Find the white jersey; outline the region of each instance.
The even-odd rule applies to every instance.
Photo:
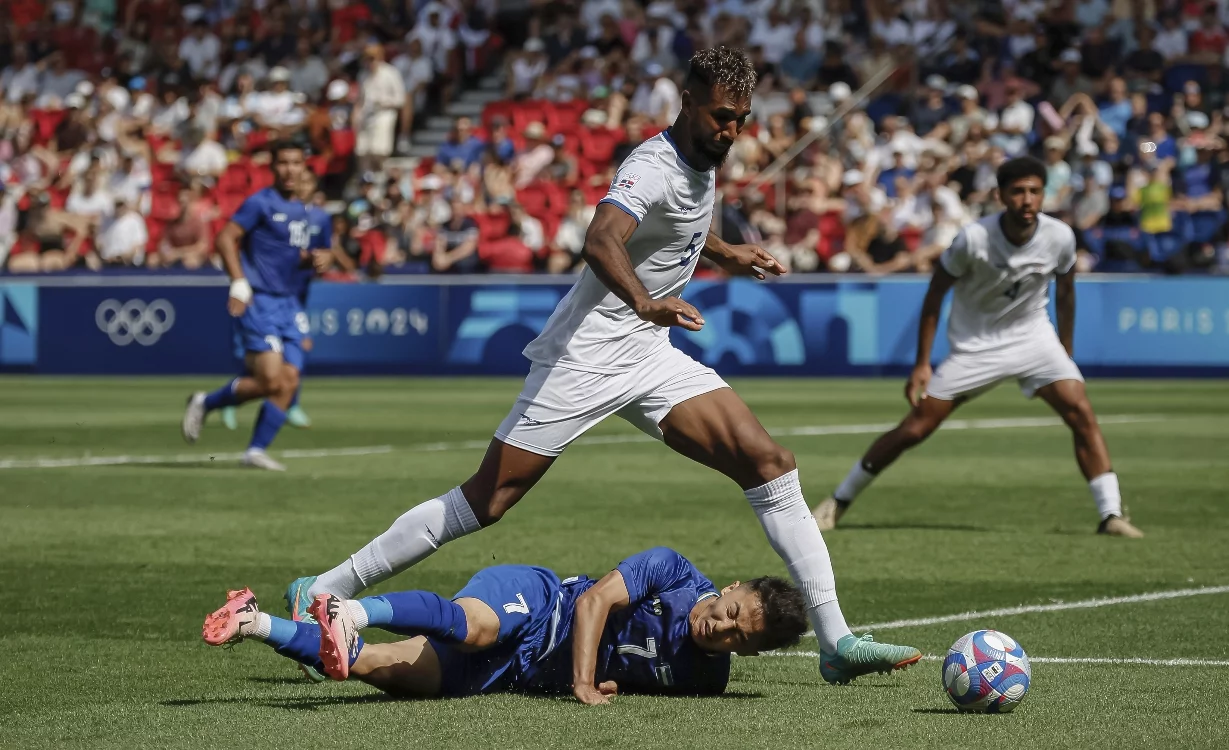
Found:
[[[1038,225],[1031,239],[1022,246],[1013,245],[1002,233],[999,212],[964,227],[941,257],[943,267],[959,280],[953,286],[953,298],[948,325],[948,337],[952,353],[978,352],[1019,343],[1036,335],[1039,327],[1051,327],[1047,312],[1050,282],[1056,274],[1070,273],[1076,259],[1076,245],[1073,230],[1063,222],[1043,214],[1038,215]]]
[[[610,203],[631,215],[639,225],[625,245],[637,276],[654,299],[680,295],[694,272],[711,223],[715,194],[715,170],[697,171],[686,163],[666,131],[640,144],[623,163],[601,203]],[[658,349],[669,345],[669,329],[642,320],[603,284],[588,267],[548,320],[542,332],[523,352],[532,362],[598,373],[617,373],[633,367]]]

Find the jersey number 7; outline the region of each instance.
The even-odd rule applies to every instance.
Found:
[[[616,651],[620,654],[630,654],[640,656],[646,658],[654,658],[657,656],[656,639],[651,637],[646,639],[645,647],[630,644],[618,645]]]

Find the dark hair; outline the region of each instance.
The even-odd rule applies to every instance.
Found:
[[[1037,158],[1030,156],[1023,156],[1006,161],[998,167],[996,174],[997,184],[1000,190],[1005,190],[1014,182],[1024,178],[1033,177],[1039,178],[1044,186],[1047,180],[1047,170],[1045,164]]]
[[[765,624],[765,631],[761,636],[757,648],[764,651],[778,649],[796,645],[808,627],[808,621],[805,602],[800,591],[787,581],[776,577],[767,576],[754,579],[743,584],[749,588],[760,600],[762,613]]]
[[[755,68],[750,59],[743,50],[723,46],[697,51],[690,60],[688,72],[684,86],[685,90],[693,90],[702,86],[709,88],[721,88],[731,95],[750,98],[757,84],[757,76]]]
[[[286,139],[273,142],[269,146],[269,151],[274,160],[277,159],[281,151],[288,150],[299,150],[303,152],[305,157],[310,155],[310,149],[308,145],[300,140],[296,139]]]

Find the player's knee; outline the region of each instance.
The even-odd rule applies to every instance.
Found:
[[[938,427],[939,423],[923,417],[910,416],[898,427],[898,434],[901,440],[908,446],[916,445],[927,439]]]
[[[1089,401],[1085,397],[1063,409],[1063,420],[1074,430],[1081,433],[1093,430],[1097,427],[1097,420]]]
[[[298,389],[300,381],[300,377],[297,369],[291,366],[287,365],[282,368],[281,389],[283,393],[292,393]]]
[[[795,457],[792,452],[774,441],[769,441],[754,455],[755,467],[759,479],[765,483],[769,482],[795,470],[797,466]]]

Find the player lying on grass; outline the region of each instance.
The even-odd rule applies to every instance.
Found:
[[[727,687],[732,652],[745,656],[796,644],[807,627],[806,605],[799,591],[782,579],[766,577],[717,589],[696,567],[674,550],[659,547],[629,557],[598,582],[583,576],[563,579],[545,568],[515,565],[494,566],[480,571],[451,601],[427,591],[408,591],[350,600],[320,594],[310,608],[318,623],[284,620],[259,611],[254,595],[247,589],[230,592],[226,604],[206,618],[202,636],[210,645],[223,645],[247,638],[263,640],[279,653],[340,680],[353,677],[389,693],[409,697],[453,697],[501,692],[572,693],[584,704],[605,704],[615,692],[717,695]],[[358,632],[371,626],[411,638],[387,644],[365,643]]]
[[[1004,162],[996,171],[1003,211],[965,226],[939,260],[924,301],[919,328],[916,364],[904,391],[912,409],[901,423],[874,442],[831,496],[817,506],[814,513],[821,531],[833,528],[859,493],[904,452],[928,438],[960,405],[1007,379],[1015,379],[1027,397],[1040,396],[1063,420],[1073,433],[1076,460],[1089,486],[1101,518],[1098,533],[1127,537],[1144,536],[1124,515],[1117,476],[1113,471],[1108,450],[1087,395],[1083,377],[1073,359],[1076,241],[1071,227],[1040,212],[1047,179],[1046,165],[1033,157],[1022,157]],[[933,373],[930,364],[932,347],[944,298],[949,289],[955,289],[947,331],[952,354]],[[1050,280],[1056,280],[1057,334],[1047,315]]]

